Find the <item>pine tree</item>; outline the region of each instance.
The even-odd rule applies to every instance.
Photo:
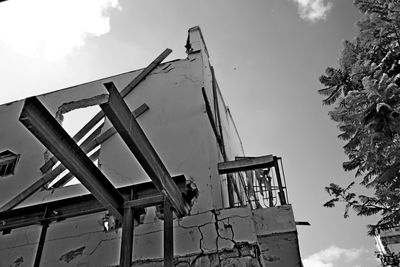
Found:
[[[333,106],[333,110],[329,112],[331,119],[338,123],[338,127],[341,132],[338,137],[346,142],[344,150],[349,160],[342,164],[345,171],[355,171],[355,178],[360,179],[360,184],[374,190],[374,196],[358,196],[350,191],[354,183],[344,188],[332,183],[325,188],[332,198],[323,205],[332,208],[337,201],[346,203],[345,212],[347,218],[350,207],[354,209],[358,215],[365,215],[380,214],[380,219],[376,224],[369,226],[369,234],[374,234],[381,230],[390,228],[400,224],[400,72],[400,0],[355,0],[354,4],[362,12],[363,17],[357,24],[359,31],[354,40],[344,42],[339,62],[339,68],[328,67],[320,80],[324,87],[319,93],[325,96],[323,104]]]

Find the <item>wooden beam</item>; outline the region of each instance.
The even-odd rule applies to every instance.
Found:
[[[40,236],[37,250],[33,267],[39,267],[40,265],[41,257],[43,252],[45,240],[49,223],[44,223],[43,222]]]
[[[74,178],[73,174],[70,172],[68,172],[50,187],[53,188],[58,188],[63,186],[69,182],[70,180]],[[99,149],[90,156],[89,157],[92,162],[97,160],[99,157],[100,153],[100,149]]]
[[[115,133],[117,132],[112,128],[107,130],[109,132],[105,132],[97,137],[97,135],[92,135],[85,140],[80,146],[86,153],[90,151],[95,147],[105,141]],[[44,173],[48,172],[58,161],[54,155],[39,169]],[[87,132],[85,129],[85,136],[89,132],[91,128],[93,128],[98,121],[104,117],[104,114],[101,110],[101,118],[97,121],[97,115],[82,128],[81,131],[87,127]],[[138,117],[150,108],[145,103],[140,106],[134,110],[133,113],[136,119]],[[80,133],[78,132],[73,138],[74,141],[77,142],[84,136],[78,138],[75,137]],[[94,124],[90,123],[93,119]]]
[[[164,202],[165,197],[163,195],[159,194],[158,195],[147,197],[139,199],[129,200],[130,201],[125,201],[124,206],[124,208],[133,208],[131,207],[139,208],[143,208],[151,206],[163,204]]]
[[[104,122],[96,128],[81,144],[80,147],[87,147],[93,139],[94,139],[101,134],[103,126],[104,126]]]
[[[60,174],[66,169],[61,163],[57,168],[48,173],[43,176],[20,193],[15,197],[9,201],[0,208],[0,212],[6,211],[15,207],[21,203],[33,194],[38,190],[43,187],[50,182]],[[87,146],[82,144],[80,147],[85,153],[89,152],[106,141],[117,132],[112,126],[111,128],[107,130],[87,143]],[[150,108],[145,104],[140,105],[133,113],[136,119],[138,117]],[[53,187],[59,187],[61,185],[56,183]],[[57,162],[56,156],[53,161]],[[57,184],[58,186],[54,186]]]
[[[163,195],[169,199],[177,214],[180,217],[185,216],[189,210],[189,204],[184,200],[177,187],[166,168],[148,139],[136,120],[132,115],[128,107],[124,101],[113,83],[112,82],[104,84],[109,93],[109,102],[99,105],[120,135],[152,181],[154,182],[155,186]]]
[[[246,158],[240,159],[233,161],[229,161],[218,163],[218,170],[219,174],[224,174],[237,172],[242,171],[257,169],[274,167],[274,158],[271,154],[266,156],[257,157],[251,158]]]
[[[0,224],[0,231],[6,231],[27,226],[40,224],[45,221],[52,222],[70,218],[105,211],[107,209],[101,205],[92,194],[85,194],[60,200],[48,202],[11,210],[0,212],[0,220],[3,224]],[[131,199],[131,192],[134,192],[135,200],[129,201],[126,202],[125,206],[137,209],[162,204],[159,198],[160,194],[152,182],[146,182],[117,189],[120,194],[124,196],[125,199]],[[173,177],[173,179],[178,186],[180,191],[184,194],[188,193],[189,188],[186,188],[186,178],[182,175]],[[43,214],[48,210],[48,214],[44,219]],[[154,203],[148,200],[153,196]]]
[[[227,185],[228,197],[229,207],[233,207],[235,206],[234,191],[234,184],[233,175],[229,173],[226,177],[227,177]]]
[[[215,74],[213,66],[210,66],[210,68],[212,76],[212,87],[213,91],[214,107],[214,111],[216,115],[216,121],[218,126],[219,134],[220,141],[219,144],[224,160],[225,161],[227,161],[227,157],[225,147],[223,132],[222,127],[220,112],[219,107],[218,88],[217,90],[218,85],[215,76]],[[203,95],[205,95],[205,91],[204,90]]]
[[[174,263],[174,219],[171,205],[167,199],[164,202],[164,266],[167,267],[171,267],[175,266]]]
[[[173,267],[174,265],[173,261],[174,255],[174,245],[173,218],[173,214],[171,205],[167,199],[164,202],[164,210],[163,208],[164,214],[164,266],[167,267]]]
[[[123,197],[114,187],[111,183],[93,163],[55,119],[36,97],[26,98],[19,120],[51,153],[57,157],[60,161],[96,198],[103,205],[115,216],[119,219],[122,219],[121,211],[124,201]]]
[[[295,221],[295,225],[304,226],[310,226],[311,224],[309,222],[305,221]]]
[[[278,159],[277,157],[273,157],[274,159],[274,164],[276,177],[278,184],[279,191],[278,194],[280,201],[281,205],[286,205],[287,203],[285,193],[283,186],[281,177],[280,172],[278,161]]]
[[[139,84],[148,76],[148,74],[158,66],[172,51],[171,49],[167,48],[147,67],[137,76],[122,90],[121,91],[120,95],[121,93],[122,98],[124,98]]]
[[[216,137],[217,141],[218,144],[221,150],[221,152],[224,158],[225,158],[224,149],[222,149],[221,144],[221,137],[220,137],[214,120],[210,104],[206,93],[204,87],[202,87],[202,94],[205,102],[206,112],[210,122],[211,126],[212,129]]]
[[[46,237],[47,233],[47,230],[49,226],[49,220],[48,222],[47,220],[42,222],[42,227],[40,236],[37,250],[33,267],[39,267],[40,265],[41,258],[43,251]],[[46,209],[44,213],[44,220],[48,215],[48,209]]]
[[[132,257],[133,242],[134,226],[134,211],[133,209],[129,207],[125,207],[124,212],[122,224],[121,249],[120,250],[120,267],[131,267]]]

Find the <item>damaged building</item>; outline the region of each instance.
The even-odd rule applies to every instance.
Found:
[[[122,266],[302,266],[295,220],[288,198],[281,157],[274,155],[251,157],[245,155],[239,135],[229,110],[223,100],[200,28],[189,28],[186,46],[187,58],[163,62],[172,50],[166,49],[148,67],[0,106],[0,189],[0,266],[77,266],[81,267]]]

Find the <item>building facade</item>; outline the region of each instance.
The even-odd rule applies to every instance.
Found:
[[[162,63],[154,62],[144,69],[137,70],[0,106],[0,120],[3,125],[0,129],[0,219],[3,223],[0,227],[0,266],[119,266],[123,255],[129,258],[129,266],[163,266],[166,253],[173,253],[172,266],[302,266],[294,216],[287,194],[280,158],[275,156],[249,157],[245,155],[239,135],[229,109],[223,101],[200,27],[189,28],[186,44],[187,58]],[[156,168],[142,163],[152,161],[137,155],[127,139],[136,138],[133,134],[126,136],[121,132],[124,124],[118,124],[109,114],[113,108],[119,109],[119,105],[112,104],[110,87],[115,87],[153,147],[154,151],[176,183],[184,200],[174,194],[175,186],[169,187],[169,180],[148,174]],[[34,126],[38,117],[56,119],[84,154],[69,156],[65,139],[51,139],[46,133],[50,124],[42,122]],[[124,232],[127,204],[132,208],[134,223],[131,235]],[[174,236],[165,236],[168,215],[165,202],[176,211],[169,229]],[[126,253],[123,239],[133,237],[133,247],[127,246],[132,255]],[[30,105],[38,107],[36,114],[29,109]],[[94,171],[88,159],[93,163],[101,173]],[[118,206],[120,195],[124,196],[123,205]],[[82,172],[82,166],[88,166],[88,173]],[[183,201],[187,207],[179,210]],[[52,118],[45,117],[46,109]],[[56,132],[61,130],[51,123]]]
[[[379,232],[375,237],[377,251],[376,253],[382,264],[382,266],[394,266],[392,267],[400,266],[400,227],[394,227],[394,228],[387,230]]]

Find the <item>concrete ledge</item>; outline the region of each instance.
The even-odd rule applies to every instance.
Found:
[[[281,233],[262,236],[258,236],[260,248],[263,260],[266,266],[289,266],[294,267],[298,266],[301,267],[302,265],[299,249],[297,232],[293,232]]]
[[[285,205],[281,206],[262,209],[257,209],[252,211],[252,218],[254,221],[257,235],[260,236],[272,234],[277,233],[283,233],[288,232],[297,231],[293,211],[291,205]]]

